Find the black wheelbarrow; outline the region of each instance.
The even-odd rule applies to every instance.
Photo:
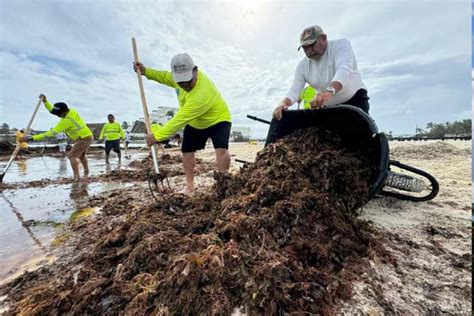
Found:
[[[296,130],[311,127],[323,128],[339,135],[346,145],[365,143],[371,148],[371,173],[369,198],[379,195],[388,196],[411,201],[427,201],[433,199],[439,191],[439,185],[436,179],[426,172],[394,160],[390,160],[388,141],[384,133],[379,133],[374,120],[360,109],[349,105],[336,105],[317,110],[294,110],[284,111],[281,121],[274,118],[271,122],[248,115],[247,117],[270,125],[265,145],[266,146],[285,136],[290,134]],[[392,167],[397,167],[402,173],[393,171]]]

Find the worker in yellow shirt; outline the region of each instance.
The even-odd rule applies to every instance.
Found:
[[[93,141],[93,135],[91,131],[79,115],[75,109],[68,107],[67,103],[61,102],[55,103],[54,106],[49,103],[45,95],[40,94],[39,98],[43,101],[44,105],[51,114],[58,116],[60,120],[56,126],[48,131],[34,136],[24,136],[21,141],[31,140],[36,141],[40,141],[46,138],[54,137],[59,133],[63,132],[74,141],[74,145],[69,153],[68,157],[70,161],[73,172],[74,181],[80,180],[79,167],[79,163],[81,163],[83,167],[84,179],[88,179],[89,171],[86,153]]]
[[[109,123],[105,123],[101,131],[99,138],[101,140],[105,138],[105,151],[106,155],[105,159],[107,164],[109,163],[109,156],[112,149],[117,154],[119,163],[121,162],[120,139],[125,140],[125,134],[121,126],[118,122],[115,122],[115,118],[113,114],[109,114],[107,117]]]
[[[184,127],[182,147],[183,162],[186,178],[186,193],[193,194],[194,190],[194,178],[195,156],[196,150],[204,149],[208,138],[212,140],[216,155],[216,163],[219,171],[228,171],[230,164],[230,158],[228,147],[231,125],[231,115],[227,104],[214,84],[194,63],[191,57],[187,54],[178,54],[171,59],[171,71],[157,70],[145,67],[140,63],[134,63],[134,70],[140,69],[141,74],[149,79],[174,88],[178,95],[179,109],[175,116],[162,127],[153,130],[153,134],[147,136],[147,144],[152,145],[167,140]]]
[[[20,145],[20,150],[27,150],[28,148],[28,143],[24,141],[19,141],[25,136],[25,132],[24,129],[20,129],[22,130],[16,132],[15,136],[16,140],[16,143],[19,147]]]
[[[316,97],[317,93],[315,89],[311,86],[306,86],[302,91],[298,100],[298,109],[301,102],[302,100],[303,102],[303,108],[306,109],[311,109],[310,101],[311,102]]]

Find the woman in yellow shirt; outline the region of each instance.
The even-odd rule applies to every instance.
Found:
[[[25,150],[28,149],[28,143],[25,141],[21,141],[21,139],[25,136],[24,129],[20,129],[22,130],[16,132],[15,136],[17,145],[19,145],[21,150]]]

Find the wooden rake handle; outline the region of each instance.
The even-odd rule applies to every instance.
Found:
[[[21,143],[18,143],[11,157],[3,171],[0,175],[0,182],[2,182],[4,176],[7,171],[20,150],[21,147]],[[37,104],[31,117],[25,129],[25,135],[29,132],[30,128],[35,117],[38,111],[41,104],[42,100],[40,99]]]
[[[145,124],[146,128],[147,134],[152,134],[147,105],[144,89],[143,83],[142,76],[140,69],[138,67],[137,72],[137,77],[139,85],[140,93],[142,104],[144,115]],[[152,155],[154,167],[156,174],[160,174],[157,158],[157,148],[154,144],[151,148]],[[135,38],[132,38],[132,44],[135,64],[139,62],[137,47],[136,43]]]

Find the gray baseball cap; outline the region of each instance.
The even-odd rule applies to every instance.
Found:
[[[195,65],[192,59],[188,54],[184,53],[185,54],[178,54],[173,57],[171,61],[171,70],[174,82],[183,82],[190,81],[193,76],[193,70]]]
[[[310,45],[316,42],[319,37],[319,36],[324,34],[324,32],[320,26],[316,25],[312,26],[310,26],[304,29],[300,36],[300,45],[298,48],[299,51],[302,46]]]

